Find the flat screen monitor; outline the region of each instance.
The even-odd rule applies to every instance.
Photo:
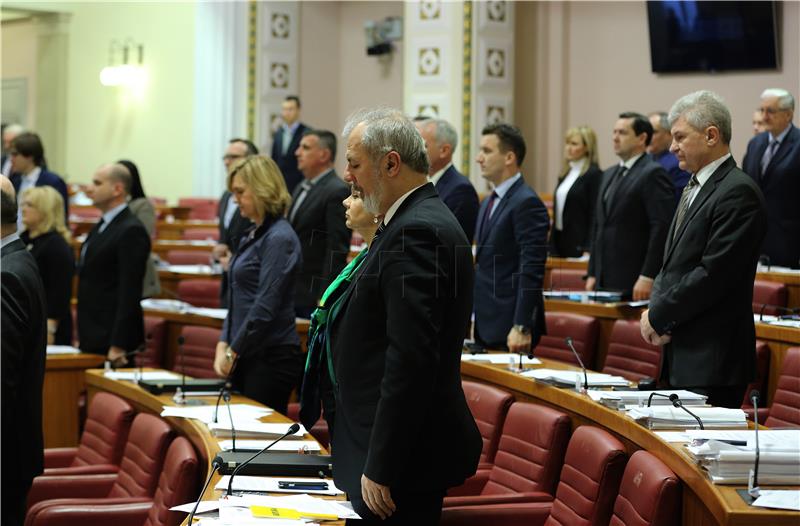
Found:
[[[753,70],[778,69],[777,1],[747,1],[743,2],[725,1],[647,1],[650,38],[652,72],[675,72]]]

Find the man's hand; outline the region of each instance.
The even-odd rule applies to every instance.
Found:
[[[217,345],[213,367],[216,374],[223,378],[227,377],[233,365],[233,359],[229,359],[227,355],[228,345],[226,342],[220,341]],[[231,348],[231,352],[235,356]]]
[[[530,333],[524,334],[515,328],[513,326],[507,336],[507,346],[510,352],[515,353],[530,353],[532,338]]]
[[[633,301],[648,300],[650,297],[653,285],[653,280],[644,276],[640,276],[637,280],[634,285],[632,297]]]
[[[367,506],[373,514],[379,516],[382,520],[388,518],[397,509],[392,499],[389,487],[377,483],[371,480],[362,474],[361,481],[361,487],[362,497]]]
[[[220,260],[223,256],[231,254],[229,248],[225,243],[219,243],[214,246],[212,250],[212,255],[215,260]]]
[[[649,308],[642,313],[640,320],[640,328],[641,334],[644,340],[652,345],[661,346],[671,341],[671,336],[668,334],[664,334],[663,336],[659,336],[649,321]]]
[[[595,290],[596,282],[596,278],[591,276],[588,276],[585,282],[585,290],[588,291],[593,291]]]
[[[113,367],[121,367],[127,364],[128,360],[125,356],[126,353],[124,349],[114,346],[110,346],[107,355],[107,360],[112,363]]]

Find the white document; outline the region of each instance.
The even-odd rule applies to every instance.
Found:
[[[335,486],[332,479],[309,478],[297,477],[275,477],[238,475],[234,478],[233,491],[248,491],[265,492],[288,493],[300,493],[322,495],[340,495],[344,493]],[[283,489],[278,487],[279,481],[300,482],[318,482],[323,481],[328,484],[328,490],[299,490]],[[226,491],[231,477],[225,474],[216,485],[214,489]]]
[[[703,405],[707,399],[706,396],[697,394],[686,390],[668,390],[646,391],[595,391],[591,390],[586,393],[593,400],[599,402],[606,400],[617,400],[627,405],[632,405],[637,406],[642,405],[646,406],[651,394],[656,393],[652,398],[652,405],[671,405],[671,401],[667,398],[672,394],[676,394],[680,399],[684,405]]]
[[[780,509],[785,509],[789,510],[800,511],[800,490],[760,490],[760,496],[753,502],[752,506]]]
[[[351,508],[337,501],[327,500],[307,494],[295,494],[284,496],[272,496],[244,495],[240,497],[230,497],[221,504],[222,507],[233,506],[243,507],[258,506],[292,509],[302,513],[321,515],[336,515],[339,519],[354,518],[360,518]]]
[[[764,429],[759,431],[759,447],[761,451],[771,451],[775,452],[784,451],[788,452],[795,451],[800,455],[800,429]],[[688,430],[686,433],[690,441],[716,440],[740,446],[744,446],[748,449],[755,450],[755,430],[738,430],[734,431],[716,430]]]
[[[655,431],[655,434],[663,440],[667,442],[674,443],[686,443],[692,440],[686,432],[678,431]]]
[[[165,268],[170,272],[177,273],[200,274],[207,274],[209,275],[220,274],[220,272],[215,272],[213,268],[209,265],[169,265]]]
[[[151,381],[166,380],[175,380],[180,378],[179,375],[166,371],[145,371],[140,373],[137,369],[137,371],[108,371],[104,372],[104,376],[111,379],[132,381],[138,379]]]
[[[213,501],[201,501],[198,506],[196,514],[199,514],[215,510],[219,508],[219,500]],[[170,511],[183,512],[189,514],[194,508],[196,502],[192,502],[185,504],[181,505],[170,508]]]
[[[321,448],[320,444],[312,440],[293,440],[289,441],[282,441],[275,444],[270,448],[270,451],[296,452],[300,450],[314,453],[319,452]],[[259,451],[269,445],[272,441],[268,440],[246,439],[239,440],[237,436],[236,445],[236,450],[253,451]],[[228,451],[233,450],[233,440],[226,439],[218,441],[220,449]]]
[[[271,409],[248,404],[230,404],[230,414],[229,414],[227,405],[221,402],[219,406],[212,405],[196,406],[163,406],[161,417],[175,417],[195,419],[202,421],[207,424],[213,423],[215,414],[218,422],[226,422],[230,425],[230,416],[233,415],[234,426],[238,428],[239,425],[245,426],[249,424],[257,423],[261,417],[269,415],[273,413]]]
[[[47,345],[46,352],[47,355],[62,355],[77,354],[81,353],[80,349],[71,346],[61,345]]]
[[[187,309],[188,313],[200,316],[208,317],[216,319],[225,319],[228,313],[228,309],[220,308],[212,308],[196,307],[192,306]]]
[[[250,438],[277,439],[286,433],[291,425],[290,423],[272,423],[253,422],[240,426],[235,426],[235,430],[237,438]],[[231,429],[230,422],[225,419],[219,419],[218,423],[212,423],[208,424],[208,428],[215,436],[220,437],[230,438],[231,434]],[[306,432],[304,427],[300,424],[300,428],[295,434],[287,436],[285,440],[301,440]]]
[[[576,378],[582,386],[584,382],[584,376],[582,371],[572,370],[538,369],[522,372],[522,376],[533,378],[541,381],[558,383],[560,385],[571,386],[576,384]],[[593,373],[587,372],[586,378],[590,387],[629,386],[629,381],[621,376],[617,376],[600,373]]]
[[[183,301],[171,299],[164,299],[148,298],[140,301],[140,304],[143,309],[167,311],[172,312],[185,312],[191,305]]]
[[[465,353],[461,355],[461,360],[463,361],[486,362],[494,364],[509,364],[513,362],[517,366],[520,362],[520,355],[515,353],[500,353],[478,354],[471,354]],[[522,355],[522,363],[525,365],[537,365],[542,363],[540,359],[535,358],[529,359],[526,355]]]

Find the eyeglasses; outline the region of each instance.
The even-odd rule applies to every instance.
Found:
[[[786,109],[772,108],[757,108],[757,111],[771,115],[773,115],[782,112],[787,111]]]
[[[246,157],[245,155],[227,154],[222,157],[223,161],[229,161],[238,159]]]

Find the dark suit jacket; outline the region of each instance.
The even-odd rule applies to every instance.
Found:
[[[725,161],[701,188],[691,205],[681,228],[673,241],[674,219],[668,235],[663,266],[655,281],[650,302],[649,321],[658,334],[671,333],[672,341],[664,347],[664,366],[661,373],[675,387],[716,387],[726,385],[743,385],[755,378],[755,336],[752,312],[753,283],[761,244],[767,228],[766,212],[763,196],[752,180],[737,168],[732,158]]]
[[[65,215],[68,225],[68,211],[69,201],[67,187],[63,179],[58,175],[49,171],[42,167],[35,186],[50,186],[57,190],[61,195],[64,203]],[[18,193],[22,180],[22,174],[17,173],[11,174],[10,179],[15,189]]]
[[[21,240],[15,240],[2,248],[2,310],[0,318],[2,325],[1,339],[2,353],[2,430],[3,436],[2,459],[2,484],[9,488],[23,485],[28,486],[33,478],[43,472],[42,391],[46,352],[46,311],[43,285],[34,259]]]
[[[620,182],[609,205],[604,202],[604,194],[619,165],[615,165],[604,172],[596,207],[593,240],[588,275],[597,278],[597,289],[620,291],[629,296],[639,275],[655,278],[661,265],[667,231],[675,209],[673,184],[663,167],[653,161],[645,154],[640,157]]]
[[[297,185],[302,181],[303,177],[302,173],[297,169],[297,159],[294,152],[298,148],[303,135],[309,128],[301,122],[295,131],[285,155],[282,152],[282,148],[284,131],[283,127],[279,128],[274,136],[272,145],[271,156],[280,169],[284,177],[289,192],[292,193]]]
[[[743,170],[755,180],[763,193],[766,201],[768,220],[768,231],[760,252],[769,256],[771,265],[787,266],[800,269],[800,129],[793,127],[781,144],[767,168],[765,173],[761,173],[761,159],[769,143],[769,132],[764,132],[750,140],[743,162]]]
[[[545,206],[534,191],[520,178],[509,189],[501,200],[495,204],[495,209],[487,225],[482,228],[480,224],[490,200],[485,198],[480,208],[476,238],[475,279],[475,326],[481,340],[487,344],[505,344],[507,336],[513,325],[524,325],[531,328],[534,346],[545,331],[544,307],[542,295],[544,271],[547,254],[547,234],[549,226],[549,217]]]
[[[84,244],[87,246],[78,268],[79,281],[78,300],[78,325],[80,348],[85,351],[105,354],[110,346],[117,346],[128,351],[134,350],[144,342],[143,312],[140,303],[144,275],[150,251],[150,239],[143,225],[126,206],[100,234],[97,226],[91,230]]]
[[[349,253],[351,234],[345,223],[345,210],[342,202],[349,194],[349,187],[332,170],[314,183],[290,222],[299,239],[302,248],[303,260],[302,271],[299,273],[295,289],[295,306],[315,308],[322,294],[344,266]],[[294,205],[303,189],[299,184],[292,195]],[[293,206],[290,210],[290,217],[293,210]]]
[[[659,163],[667,172],[673,183],[675,194],[675,204],[679,202],[683,189],[688,183],[691,177],[690,173],[680,169],[677,157],[668,150],[666,150],[658,155],[652,155],[653,160]]]
[[[440,490],[458,485],[475,472],[483,442],[465,400],[460,377],[460,356],[472,304],[473,273],[471,256],[464,232],[429,183],[415,190],[399,208],[382,234],[373,241],[370,251],[344,295],[331,329],[331,347],[336,385],[336,426],[332,444],[334,481],[339,488],[360,497],[360,475],[393,488],[421,491]]]
[[[580,257],[584,251],[589,251],[591,246],[592,226],[595,215],[595,207],[603,172],[595,165],[591,165],[585,173],[577,178],[569,190],[564,204],[562,230],[557,232],[554,224],[551,235],[551,245],[554,249],[554,254],[563,257]],[[557,204],[556,191],[563,182],[564,178],[560,177],[554,193],[554,212]]]
[[[479,201],[477,193],[470,181],[457,170],[454,166],[450,166],[436,183],[435,187],[441,199],[455,216],[465,233],[470,244],[472,244],[474,237],[474,232],[478,215]]]
[[[244,234],[253,224],[249,219],[242,217],[237,206],[227,228],[225,227],[224,220],[229,204],[231,193],[226,190],[222,195],[219,202],[218,213],[219,243],[227,245],[232,255],[237,253]],[[228,307],[228,285],[229,279],[228,272],[223,272],[221,279],[220,294],[220,305],[223,309]]]

